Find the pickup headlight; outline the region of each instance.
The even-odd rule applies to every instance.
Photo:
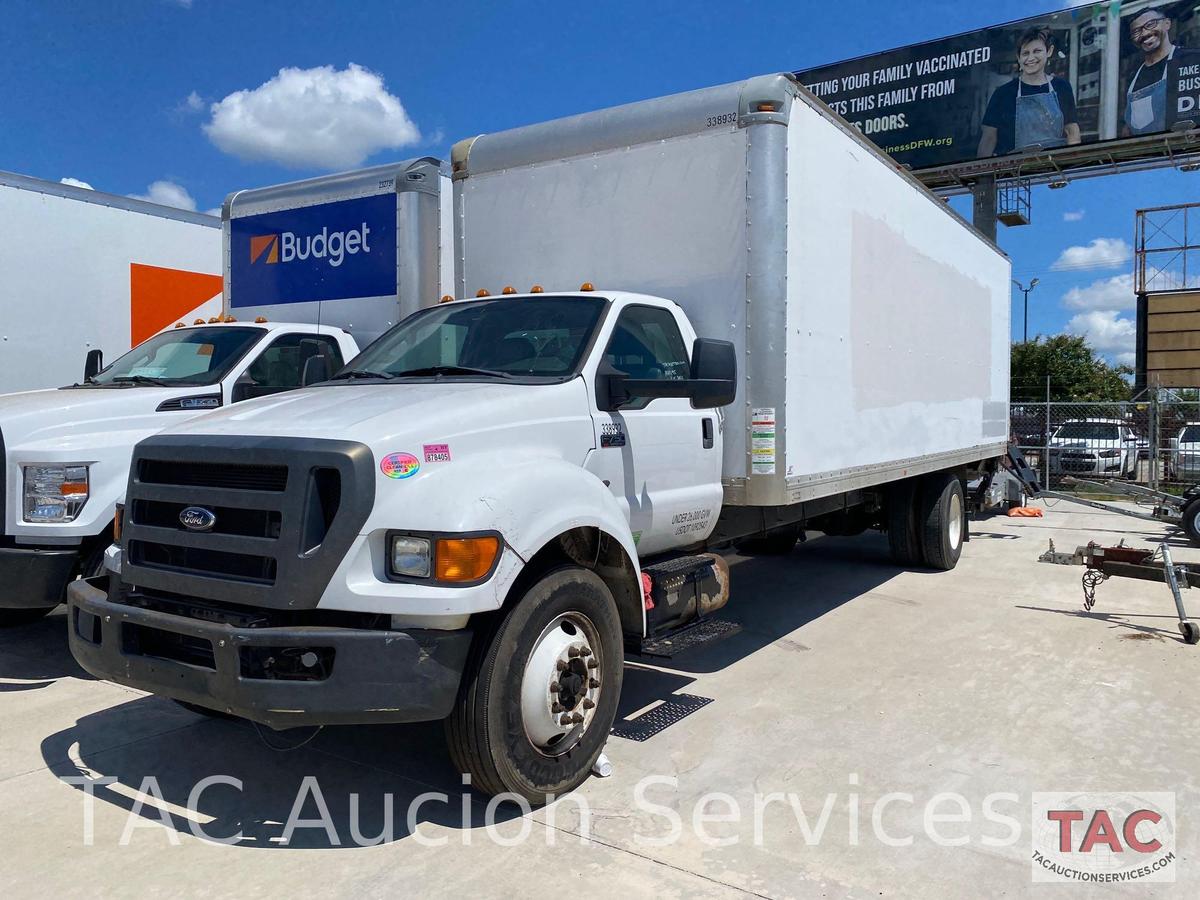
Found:
[[[23,517],[26,522],[54,522],[65,523],[73,521],[83,508],[89,496],[89,466],[80,464],[40,465],[24,467]]]
[[[1111,450],[1104,450],[1099,452],[1099,457],[1107,459],[1118,458],[1121,454],[1120,450],[1113,449]]]
[[[388,575],[397,580],[426,580],[436,583],[465,586],[476,584],[487,579],[493,571],[500,554],[501,540],[498,534],[490,533],[463,535],[426,535],[406,533],[390,533],[387,537],[388,563]]]

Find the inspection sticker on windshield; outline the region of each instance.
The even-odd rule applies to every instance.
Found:
[[[425,463],[432,463],[451,462],[451,454],[449,444],[427,444],[423,445],[423,455]]]
[[[757,408],[752,410],[751,437],[751,449],[752,475],[775,475],[776,457],[776,408]]]
[[[406,479],[416,474],[420,467],[420,460],[411,453],[403,452],[395,452],[387,455],[380,461],[380,468],[384,475],[393,479]]]

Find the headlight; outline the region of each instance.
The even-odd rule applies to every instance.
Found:
[[[1109,459],[1115,458],[1121,455],[1121,450],[1104,450],[1099,452],[1099,457]]]
[[[494,533],[436,536],[393,533],[387,538],[389,575],[399,579],[427,579],[436,583],[467,586],[479,583],[489,577],[496,565],[502,544],[499,535]]]
[[[24,479],[24,520],[28,522],[72,522],[78,515],[89,497],[89,469],[87,465],[73,464],[69,465],[29,466],[23,467]]]
[[[390,562],[392,574],[411,578],[428,578],[431,570],[431,541],[427,538],[404,535],[393,535],[390,544]]]

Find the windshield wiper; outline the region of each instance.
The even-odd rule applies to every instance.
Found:
[[[480,375],[504,378],[513,378],[512,374],[496,370],[481,368],[452,365],[437,365],[408,370],[398,373],[393,377],[440,375]]]
[[[117,376],[111,379],[113,383],[141,384],[159,386],[169,386],[171,382],[178,379],[166,379],[142,375],[129,375],[127,376]]]
[[[389,380],[397,377],[391,374],[364,370],[347,370],[332,376],[331,380],[370,379],[376,379]]]

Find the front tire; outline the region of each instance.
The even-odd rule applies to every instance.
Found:
[[[1188,502],[1183,509],[1181,516],[1181,523],[1184,530],[1193,543],[1200,544],[1200,496]]]
[[[953,569],[960,558],[965,534],[965,504],[961,480],[951,473],[944,472],[928,475],[923,487],[920,520],[921,543],[924,557],[928,567],[945,571]]]
[[[623,673],[622,632],[616,604],[606,584],[592,571],[577,567],[563,567],[542,576],[475,638],[454,710],[444,724],[451,760],[477,789],[492,796],[510,792],[537,806],[548,802],[550,796],[572,791],[585,780],[608,738],[616,713]]]

